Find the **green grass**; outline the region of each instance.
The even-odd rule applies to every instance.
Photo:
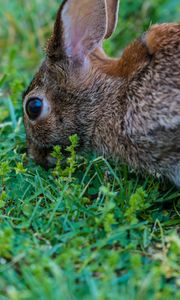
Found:
[[[170,184],[148,176],[142,177],[123,164],[116,165],[100,157],[79,157],[76,153],[76,137],[72,138],[72,146],[68,150],[69,159],[62,166],[60,149],[56,148],[53,155],[60,159],[55,170],[44,171],[26,156],[25,134],[22,119],[22,104],[21,95],[38,66],[43,55],[43,47],[53,25],[53,21],[59,1],[38,0],[26,1],[22,0],[10,1],[0,0],[0,144],[0,300],[52,300],[117,300],[151,299],[163,300],[180,299],[180,211],[179,192]],[[119,25],[111,41],[105,42],[105,48],[110,55],[117,55],[134,38],[148,28],[151,23],[180,20],[180,8],[179,1],[173,0],[128,1],[122,0],[121,4]]]

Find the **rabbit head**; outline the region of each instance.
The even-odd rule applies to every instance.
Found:
[[[106,93],[106,98],[113,93],[113,88],[116,84],[115,80],[111,79],[108,73],[115,61],[108,59],[102,48],[102,43],[105,38],[109,38],[114,31],[117,21],[118,1],[110,0],[91,0],[93,1],[85,0],[80,1],[69,0],[64,1],[58,12],[54,27],[54,30],[46,48],[46,57],[39,70],[24,95],[24,121],[26,129],[29,151],[37,162],[48,165],[47,156],[54,145],[68,146],[69,140],[69,136],[76,133],[79,137],[79,147],[88,148],[91,146],[95,124],[100,116],[101,111],[98,107],[102,105]]]

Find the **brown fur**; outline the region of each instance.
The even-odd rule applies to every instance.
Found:
[[[64,146],[68,145],[68,136],[77,132],[80,139],[80,149],[89,150],[94,149],[97,153],[125,161],[135,168],[147,170],[152,173],[159,173],[171,179],[176,185],[180,186],[180,64],[180,24],[165,24],[152,26],[147,33],[127,47],[120,59],[109,59],[99,46],[88,57],[89,68],[87,73],[78,65],[74,66],[65,54],[62,41],[61,7],[56,21],[54,33],[51,38],[47,47],[47,57],[26,93],[24,103],[32,96],[40,96],[48,101],[52,111],[45,119],[41,118],[31,123],[25,111],[24,118],[28,143],[30,153],[38,163],[48,166],[51,162],[48,155],[54,145],[58,144]]]

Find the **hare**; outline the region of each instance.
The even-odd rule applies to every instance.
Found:
[[[69,136],[76,133],[79,137],[79,150],[94,151],[101,155],[126,162],[133,167],[143,171],[147,171],[153,174],[157,173],[168,178],[180,188],[180,24],[164,24],[152,26],[149,30],[127,47],[121,57],[117,59],[111,59],[104,52],[102,46],[103,40],[111,36],[116,27],[118,7],[118,0],[65,0],[58,11],[52,35],[47,44],[46,51],[46,57],[35,77],[25,93],[23,102],[25,126],[29,151],[37,163],[47,167],[51,165],[50,154],[54,145],[68,146]]]

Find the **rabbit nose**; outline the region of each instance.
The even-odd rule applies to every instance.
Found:
[[[30,120],[35,121],[41,114],[43,107],[43,101],[41,99],[37,98],[31,98],[27,101],[26,106],[26,112]]]

